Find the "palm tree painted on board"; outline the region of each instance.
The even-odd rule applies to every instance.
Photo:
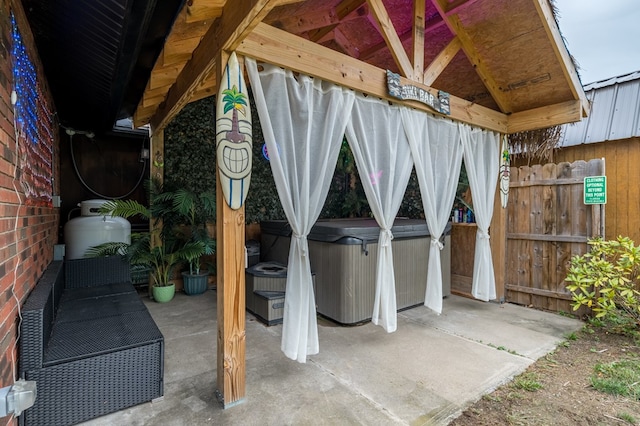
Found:
[[[228,203],[231,208],[239,208],[244,202],[249,183],[252,163],[252,154],[251,113],[248,107],[248,100],[247,95],[238,89],[238,85],[233,84],[220,92],[221,103],[218,107],[217,128],[217,148],[218,164],[223,192]],[[231,75],[232,66],[226,71]]]

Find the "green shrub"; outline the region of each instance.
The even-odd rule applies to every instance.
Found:
[[[570,268],[565,280],[569,283],[566,288],[572,293],[572,307],[574,311],[584,306],[590,308],[596,318],[611,326],[618,332],[629,333],[637,333],[640,326],[640,247],[636,247],[631,239],[620,236],[616,240],[606,241],[600,238],[590,239],[588,243],[591,248],[589,252],[580,256],[574,256],[571,260]]]

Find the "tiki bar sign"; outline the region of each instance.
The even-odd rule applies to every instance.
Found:
[[[400,75],[387,70],[387,81],[388,91],[391,96],[404,100],[414,100],[425,104],[441,114],[449,115],[450,113],[449,94],[440,90],[437,97],[425,89],[411,85],[400,85]]]

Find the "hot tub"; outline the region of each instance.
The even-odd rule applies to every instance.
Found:
[[[318,313],[341,324],[355,324],[370,320],[375,296],[375,278],[379,235],[380,229],[374,219],[333,219],[317,221],[308,237],[311,268],[315,273],[315,295]],[[425,220],[397,218],[392,229],[394,238],[392,242],[396,291],[397,309],[402,310],[424,303],[430,236]],[[263,261],[274,261],[286,264],[288,259],[291,229],[286,221],[266,221],[261,223],[261,253]],[[442,239],[445,248],[440,252],[443,276],[443,297],[450,294],[450,245],[451,224],[446,229]]]

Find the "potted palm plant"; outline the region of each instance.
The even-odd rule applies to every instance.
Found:
[[[194,244],[202,249],[198,251],[192,251],[186,255],[186,260],[190,269],[182,272],[183,284],[185,293],[189,295],[203,294],[208,288],[209,271],[201,271],[203,264],[203,256],[215,254],[216,242],[209,234],[207,228],[207,221],[215,217],[215,194],[211,192],[196,194],[185,189],[180,189],[168,194],[166,200],[172,202],[174,208],[181,216],[181,226],[176,227],[176,236],[185,244]]]
[[[137,265],[144,266],[149,269],[151,277],[149,285],[150,294],[157,302],[166,302],[171,300],[175,293],[175,284],[172,280],[174,270],[181,263],[203,255],[206,250],[202,242],[194,241],[182,241],[173,231],[176,217],[180,215],[172,202],[168,202],[170,193],[163,193],[160,186],[156,183],[151,182],[149,186],[151,207],[147,207],[134,200],[112,200],[102,205],[100,210],[101,214],[130,218],[137,216],[154,222],[150,232],[139,232],[131,234],[131,244],[116,242],[107,242],[91,248],[87,251],[88,255],[93,257],[120,254],[125,256],[132,266]]]

